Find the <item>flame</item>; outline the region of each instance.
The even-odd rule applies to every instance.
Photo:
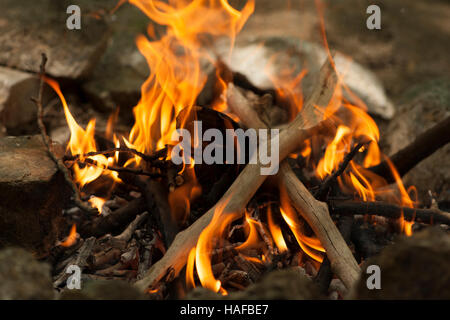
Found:
[[[401,179],[401,178],[393,164],[387,156],[386,161],[388,165],[395,180],[396,185],[400,194],[400,199],[397,200],[401,205],[406,206],[410,208],[414,208],[414,201],[410,197]],[[402,212],[399,223],[402,231],[408,236],[412,236],[412,227],[414,223],[414,218],[410,221],[405,220],[403,212]],[[413,186],[413,190],[416,191],[414,187]]]
[[[179,221],[180,225],[184,223],[188,217],[190,212],[190,203],[200,196],[202,190],[200,185],[197,180],[195,175],[195,171],[192,164],[192,166],[188,167],[183,166],[182,170],[179,174],[184,172],[184,176],[188,181],[181,186],[177,188],[168,195],[168,202],[171,209],[171,213],[173,221]]]
[[[84,155],[88,153],[97,151],[94,137],[95,131],[95,119],[90,120],[85,130],[79,126],[70,112],[68,105],[65,98],[60,89],[59,85],[55,80],[45,77],[44,79],[46,83],[52,87],[59,97],[63,106],[66,119],[68,125],[71,133],[69,142],[67,146],[72,155],[79,155],[81,160],[85,159]],[[96,163],[96,166],[87,164],[82,169],[77,162],[73,165],[74,179],[81,187],[95,180],[103,174],[107,174],[115,180],[120,181],[116,172],[107,171],[103,170],[108,167],[108,159],[103,155],[97,155],[88,157]]]
[[[317,174],[322,178],[332,173],[334,169],[336,169],[345,156],[346,147],[347,145],[343,139],[346,135],[350,133],[350,129],[348,127],[340,125],[337,130],[336,135],[331,143],[327,147],[325,153],[324,158],[320,160],[317,169]]]
[[[110,116],[107,121],[107,124],[105,132],[105,138],[107,139],[111,139],[114,135],[114,128],[116,123],[118,119],[119,113],[119,108],[117,108]]]
[[[268,207],[267,215],[269,230],[280,253],[286,252],[288,249],[281,230],[279,226],[274,223],[273,218],[273,213],[271,209],[271,206]]]
[[[142,35],[137,38],[137,46],[146,59],[151,73],[141,90],[141,100],[134,109],[135,123],[126,142],[128,147],[132,147],[142,152],[148,152],[157,148],[161,148],[170,143],[172,134],[176,127],[176,115],[184,108],[191,110],[206,80],[206,76],[201,69],[201,59],[214,60],[204,48],[204,34],[214,38],[225,37],[230,38],[230,51],[233,46],[235,38],[254,9],[254,0],[249,0],[240,12],[229,5],[228,0],[195,0],[190,2],[182,0],[165,2],[149,0],[128,0],[131,4],[135,5],[156,23],[167,26],[167,34],[157,41],[150,41]],[[140,159],[136,157],[135,162],[139,165]]]
[[[211,252],[213,248],[213,242],[217,240],[221,237],[225,230],[238,215],[234,213],[224,212],[224,209],[229,199],[217,205],[215,209],[214,216],[210,224],[204,229],[199,237],[196,248],[195,265],[201,285],[206,288],[215,292],[219,292],[226,293],[221,290],[221,282],[214,277],[211,265]]]
[[[321,262],[323,261],[323,256],[318,252],[325,252],[325,250],[318,239],[314,237],[309,237],[303,234],[302,225],[298,218],[294,208],[290,205],[288,196],[284,188],[280,188],[280,198],[281,204],[280,211],[282,216],[290,228],[296,239],[301,249],[309,256],[316,261]]]
[[[312,150],[311,145],[311,140],[309,139],[307,140],[305,140],[305,146],[303,150],[301,152],[302,157],[308,159],[311,154]]]
[[[60,243],[60,246],[67,247],[69,247],[76,243],[77,237],[76,226],[74,223],[72,226],[69,234],[64,242]]]
[[[186,284],[188,288],[195,288],[194,274],[194,270],[196,253],[196,247],[194,246],[191,250],[189,254],[186,266]]]
[[[289,102],[289,110],[290,120],[293,120],[298,112],[300,112],[303,106],[303,94],[301,88],[301,83],[302,79],[306,76],[307,72],[305,69],[301,71],[296,75],[294,68],[286,67],[280,70],[276,75],[271,72],[272,68],[271,65],[276,63],[276,60],[278,60],[279,55],[275,53],[269,60],[265,68],[265,72],[271,81],[273,83],[279,97],[283,100]]]
[[[106,199],[101,198],[93,196],[91,196],[91,197],[88,201],[91,205],[92,207],[97,209],[100,215],[101,214],[102,214],[104,203],[105,205]]]
[[[255,225],[260,223],[260,222],[253,219],[248,211],[246,211],[245,214],[245,223],[248,228],[248,233],[246,241],[237,247],[236,246],[236,250],[242,250],[250,248],[252,248],[258,245],[260,239],[258,231]]]

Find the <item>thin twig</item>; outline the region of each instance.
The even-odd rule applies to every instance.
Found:
[[[404,207],[393,204],[378,201],[372,202],[339,201],[334,201],[329,201],[329,207],[333,214],[348,215],[374,215],[397,219],[403,215],[406,220],[410,221],[414,219],[424,223],[433,224],[445,224],[450,225],[450,213],[445,212],[437,209],[425,209]]]
[[[366,142],[360,142],[345,156],[343,161],[340,165],[337,171],[336,171],[325,180],[321,185],[319,189],[316,193],[315,195],[316,199],[320,200],[324,200],[324,198],[327,194],[332,185],[334,184],[339,176],[342,175],[345,170],[350,162],[351,161]]]
[[[120,173],[127,173],[137,175],[141,175],[148,176],[152,178],[158,178],[162,177],[162,175],[158,173],[153,173],[146,171],[143,169],[137,169],[122,167],[109,166],[105,167],[101,165],[98,164],[95,160],[88,158],[82,160],[80,159],[74,160],[77,162],[81,164],[83,164],[92,165],[100,168],[106,170],[114,171]]]
[[[94,208],[88,206],[81,200],[78,188],[77,188],[72,179],[69,171],[61,159],[57,157],[53,150],[52,143],[50,138],[47,133],[46,128],[44,124],[43,117],[43,96],[44,86],[45,66],[47,62],[47,56],[42,52],[42,61],[40,67],[40,84],[39,89],[38,98],[32,98],[32,101],[34,101],[37,107],[37,123],[44,143],[50,156],[57,166],[59,170],[63,175],[65,180],[72,190],[73,196],[73,200],[77,207],[89,214],[98,215],[98,209]]]
[[[450,117],[447,118],[421,134],[415,138],[413,142],[390,157],[390,161],[397,171],[401,178],[402,177],[423,160],[445,145],[450,142]],[[388,161],[384,161],[379,164],[368,169],[376,174],[385,178],[388,183],[392,183],[395,182],[395,178],[392,173],[391,166]]]
[[[144,161],[152,163],[162,157],[166,157],[167,155],[168,148],[166,147],[150,155],[147,155],[136,150],[131,148],[125,147],[121,147],[119,148],[114,148],[103,151],[99,151],[86,153],[81,155],[79,154],[70,156],[68,155],[64,156],[64,161],[74,161],[79,159],[82,157],[90,157],[98,155],[104,155],[113,154],[116,152],[120,152],[131,153],[136,155],[143,159]]]

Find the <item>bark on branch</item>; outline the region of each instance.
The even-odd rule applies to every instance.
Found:
[[[424,209],[404,207],[383,202],[365,202],[343,201],[330,201],[330,208],[335,214],[346,215],[353,215],[357,214],[366,215],[376,215],[396,219],[400,218],[402,214],[407,221],[415,220],[429,224],[445,224],[450,225],[450,213],[445,212],[437,209]]]
[[[390,157],[392,163],[401,177],[423,160],[445,145],[450,142],[450,117],[447,118],[430,129],[419,135],[413,142]],[[385,178],[388,183],[394,183],[395,179],[388,164],[385,160],[384,162],[370,168],[369,170]]]

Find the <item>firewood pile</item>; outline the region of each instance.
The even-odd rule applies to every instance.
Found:
[[[147,37],[137,37],[138,52],[124,52],[120,68],[129,68],[124,59],[136,68],[131,80],[142,85],[139,94],[130,93],[126,85],[112,89],[95,83],[108,78],[108,61],[115,59],[114,44],[106,44],[111,32],[106,21],[127,4],[93,12],[88,21],[99,37],[75,37],[74,42],[89,49],[72,57],[64,54],[64,43],[57,46],[53,30],[40,40],[26,34],[24,38],[43,42],[38,53],[33,49],[22,60],[14,56],[26,49],[17,45],[0,55],[0,91],[5,99],[0,101],[4,137],[0,138],[0,246],[23,246],[46,267],[39,286],[51,286],[44,298],[74,298],[72,267],[79,269],[81,287],[106,280],[105,292],[117,290],[117,295],[91,296],[82,289],[80,294],[90,298],[121,298],[120,294],[138,299],[317,299],[372,298],[379,293],[366,290],[367,265],[379,265],[386,273],[384,298],[402,298],[407,290],[412,298],[448,296],[448,283],[430,275],[422,291],[399,275],[408,262],[414,266],[406,274],[425,279],[417,265],[433,264],[434,274],[448,273],[450,210],[444,176],[441,190],[405,182],[429,159],[439,154],[446,169],[450,138],[450,110],[439,110],[439,119],[398,148],[388,148],[381,144],[386,127],[403,127],[393,105],[376,76],[338,52],[307,43],[293,47],[291,38],[267,38],[268,45],[255,40],[236,42],[234,38],[254,10],[254,1],[247,1],[238,11],[213,0],[214,6],[193,0],[190,11],[180,11],[178,18],[151,7],[146,1],[134,0],[130,3],[167,30],[150,24]],[[0,252],[0,279],[17,265],[5,266],[11,257],[24,255],[23,262],[32,265],[25,253]],[[291,52],[307,58],[311,71],[296,70],[304,63],[292,63]],[[0,48],[7,46],[14,31],[24,27],[15,23],[0,39]],[[26,16],[12,1],[5,5],[12,13],[5,20]],[[137,72],[144,55],[150,70],[148,78]],[[15,273],[7,286],[14,287],[23,276]],[[39,297],[39,290],[31,288],[27,297]],[[214,38],[213,45],[201,37],[202,33]],[[16,298],[10,289],[0,297]],[[208,161],[207,155],[226,161]],[[88,70],[93,65],[102,66],[101,70]],[[187,26],[178,22],[199,21]],[[174,134],[183,135],[182,145]],[[117,103],[125,108],[113,111]],[[400,265],[390,263],[398,258]]]

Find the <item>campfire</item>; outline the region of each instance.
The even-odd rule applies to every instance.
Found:
[[[380,145],[383,133],[369,112],[365,101],[346,81],[350,69],[342,68],[342,56],[328,45],[324,19],[320,16],[324,55],[317,70],[297,69],[277,54],[268,58],[264,72],[272,84],[271,88],[261,87],[242,66],[235,66],[239,35],[258,4],[251,0],[236,9],[226,0],[161,1],[130,0],[119,2],[114,11],[133,4],[151,20],[146,34],[135,35],[137,48],[148,64],[149,74],[142,84],[139,101],[132,110],[117,110],[110,115],[105,128],[96,126],[102,119],[93,117],[84,126],[73,112],[60,79],[47,72],[52,58],[42,54],[39,89],[33,99],[38,111],[38,129],[46,151],[59,172],[61,198],[67,197],[62,215],[52,222],[58,229],[36,251],[36,257],[51,264],[54,291],[64,294],[77,284],[68,266],[77,266],[82,274],[81,282],[113,279],[130,283],[148,298],[157,300],[191,298],[235,298],[263,282],[267,275],[295,270],[295,275],[310,280],[319,297],[345,299],[367,276],[367,261],[399,238],[408,238],[432,225],[446,231],[450,216],[434,201],[430,207],[420,202],[415,187],[404,184],[402,177],[422,161],[449,142],[450,117],[418,135],[412,143],[393,154],[385,154]],[[55,104],[65,119],[70,136],[65,145],[55,144],[48,133],[45,96],[51,91],[59,98]],[[125,111],[133,121],[133,126],[118,125]],[[301,86],[307,75],[312,84],[306,93]],[[251,61],[259,58],[249,50],[245,58]]]

